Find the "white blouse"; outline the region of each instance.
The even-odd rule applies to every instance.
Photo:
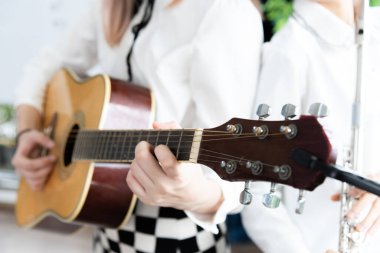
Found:
[[[263,49],[263,65],[260,76],[255,105],[266,103],[272,107],[272,113],[268,120],[284,120],[280,113],[283,105],[289,103],[295,104],[299,108],[298,114],[308,114],[309,105],[320,101],[329,107],[329,115],[321,121],[330,135],[333,146],[338,152],[338,163],[342,164],[343,149],[350,144],[352,107],[355,95],[356,75],[356,57],[357,53],[354,28],[348,25],[320,5],[312,1],[299,0],[294,3],[294,13],[288,22]],[[259,197],[243,211],[243,222],[249,234],[265,253],[321,253],[329,249],[337,249],[338,245],[340,203],[331,201],[329,196],[340,191],[340,182],[328,179],[314,191],[306,194],[306,207],[303,215],[295,214],[298,190],[284,185],[282,192],[282,204],[279,209],[269,210],[262,205]],[[362,86],[362,96],[359,157],[359,168],[366,174],[379,172],[378,146],[380,134],[377,128],[380,122],[380,111],[377,106],[380,89],[380,77],[379,73],[380,61],[380,10],[372,9],[367,18],[365,53],[364,80]],[[253,190],[256,196],[269,192],[269,185],[264,183],[256,183]],[[374,237],[362,250],[367,253],[379,251]],[[380,232],[375,236],[380,240]]]
[[[138,36],[133,52],[131,62],[135,82],[151,89],[157,102],[155,121],[175,121],[185,128],[202,128],[215,127],[234,117],[250,118],[259,66],[260,51],[263,38],[261,20],[257,11],[249,0],[185,0],[180,4],[170,9],[167,5],[173,0],[156,0],[151,20]],[[132,44],[133,36],[129,28],[118,46],[111,48],[104,39],[101,12],[101,1],[95,1],[87,14],[62,38],[53,45],[44,49],[26,68],[17,92],[16,105],[29,104],[41,110],[46,83],[57,70],[63,67],[68,67],[79,73],[84,73],[91,69],[91,73],[105,73],[118,79],[127,79],[126,56]],[[237,207],[239,196],[234,183],[229,183],[219,180],[223,186],[225,202],[215,217],[202,217],[196,220],[199,224],[215,231],[214,223],[224,221],[226,213]],[[143,13],[141,9],[132,20],[131,27],[141,21]],[[192,214],[187,214],[195,219]]]

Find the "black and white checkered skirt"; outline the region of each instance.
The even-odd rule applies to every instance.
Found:
[[[205,230],[198,226],[182,211],[171,208],[165,208],[146,206],[139,201],[130,220],[126,226],[119,230],[102,228],[97,230],[94,239],[94,252],[99,253],[111,252],[136,253],[195,253],[199,252],[208,253],[227,253],[231,251],[227,241],[226,228],[225,224],[218,225],[219,233],[215,234]]]

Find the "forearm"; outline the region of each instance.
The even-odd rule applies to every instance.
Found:
[[[27,105],[19,105],[16,110],[17,120],[17,131],[19,132],[25,129],[31,128],[34,129],[41,129],[41,113],[35,108],[31,106]]]

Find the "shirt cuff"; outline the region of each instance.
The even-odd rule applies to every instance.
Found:
[[[222,223],[226,220],[227,215],[231,213],[236,213],[242,210],[243,206],[239,201],[240,192],[244,189],[244,182],[229,182],[221,179],[215,172],[210,169],[206,167],[202,166],[205,173],[208,178],[217,182],[221,187],[224,199],[221,205],[218,210],[215,214],[201,214],[188,211],[185,211],[186,215],[196,224],[206,230],[216,234],[220,233],[216,225]]]

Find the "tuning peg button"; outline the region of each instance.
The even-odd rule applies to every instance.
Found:
[[[277,208],[279,205],[281,201],[281,197],[276,193],[276,185],[275,183],[271,183],[271,189],[269,193],[263,195],[263,199],[262,201],[263,205],[269,208]]]
[[[250,191],[251,185],[251,181],[245,181],[245,187],[243,191],[241,192],[240,197],[240,203],[244,205],[249,205],[252,201],[252,193]]]
[[[313,103],[309,108],[309,113],[314,116],[320,118],[328,116],[328,108],[325,104],[319,103]]]
[[[270,114],[271,109],[269,105],[265,104],[260,104],[258,107],[256,114],[258,115],[260,120],[268,117]]]
[[[297,207],[295,211],[298,214],[302,214],[304,210],[306,202],[305,195],[305,191],[300,189],[298,198],[297,203]]]
[[[284,119],[290,119],[296,116],[296,106],[292,104],[285,104],[282,108],[281,114],[286,118]]]

